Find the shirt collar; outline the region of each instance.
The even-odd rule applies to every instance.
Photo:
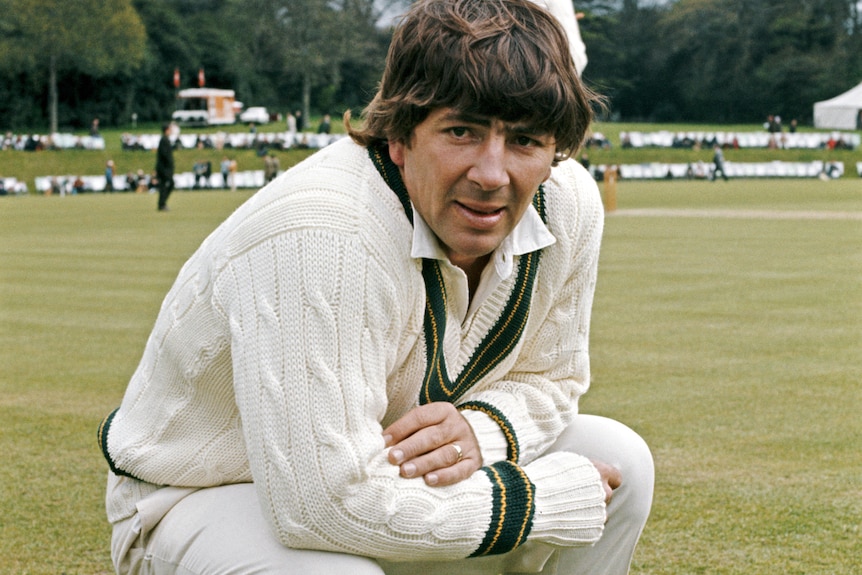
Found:
[[[512,274],[514,257],[526,254],[548,246],[554,244],[556,239],[542,220],[534,206],[530,205],[519,222],[512,231],[495,251],[492,258],[496,272],[500,279],[508,278]],[[441,260],[448,260],[435,234],[413,206],[413,218],[414,226],[411,256],[415,258],[425,258]]]

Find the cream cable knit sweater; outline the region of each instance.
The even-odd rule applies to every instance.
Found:
[[[483,449],[486,468],[452,487],[427,487],[421,479],[403,479],[387,460],[381,430],[417,404],[426,362],[423,323],[426,298],[420,262],[410,258],[412,229],[397,198],[372,165],[366,150],[345,139],[311,156],[250,199],[208,237],[183,268],[164,301],[141,360],[120,406],[102,432],[102,446],[114,470],[138,478],[116,477],[106,505],[112,522],[134,514],[134,503],[161,485],[203,487],[254,480],[264,510],[281,542],[292,547],[340,551],[393,560],[458,559],[480,552],[503,553],[524,540],[499,534],[515,524],[528,539],[563,545],[591,544],[601,535],[604,521],[603,492],[595,468],[581,456],[565,453],[540,456],[576,413],[578,397],[589,387],[588,332],[603,218],[597,187],[586,171],[574,161],[562,162],[545,185],[549,227],[558,242],[543,250],[525,334],[512,353],[460,400],[488,406],[505,417],[517,438],[518,466],[504,463],[507,444],[498,424],[482,411],[465,410]],[[453,378],[500,314],[514,283],[513,273],[463,325],[450,313],[443,344]],[[498,471],[530,478],[518,485],[491,480]],[[506,496],[518,491],[527,501],[510,501],[506,518]],[[525,505],[531,509],[530,516],[511,516]],[[444,279],[457,271],[442,265]]]

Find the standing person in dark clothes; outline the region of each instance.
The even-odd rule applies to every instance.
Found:
[[[157,175],[159,195],[158,202],[158,211],[168,211],[167,200],[173,189],[174,185],[173,179],[174,167],[173,149],[169,134],[171,128],[169,124],[165,124],[162,128],[162,136],[158,145],[156,165],[155,170]]]
[[[724,181],[728,181],[728,176],[726,175],[724,163],[724,156],[720,146],[717,143],[714,147],[714,158],[713,156],[714,170],[710,181],[717,181],[719,172]]]

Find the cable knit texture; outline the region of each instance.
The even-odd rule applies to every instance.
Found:
[[[251,198],[210,235],[183,268],[164,302],[139,366],[103,439],[106,455],[123,477],[107,504],[112,522],[134,514],[134,502],[160,485],[199,487],[254,481],[264,512],[280,540],[288,546],[346,552],[392,560],[453,559],[470,556],[489,542],[489,530],[518,522],[500,516],[499,497],[506,495],[506,481],[518,481],[525,495],[523,528],[529,539],[564,545],[592,543],[600,536],[604,519],[603,493],[595,468],[577,454],[542,455],[576,413],[578,397],[589,387],[588,331],[604,214],[595,183],[576,161],[562,162],[545,185],[549,228],[558,242],[543,250],[526,330],[514,350],[459,400],[474,407],[463,412],[476,431],[487,467],[512,456],[507,433],[517,437],[517,461],[508,463],[501,484],[494,486],[490,467],[451,487],[427,487],[421,479],[403,479],[387,460],[381,430],[418,404],[426,364],[423,322],[426,300],[420,262],[410,257],[412,228],[397,198],[377,172],[364,149],[345,139],[311,156]],[[513,287],[514,273],[464,322],[448,313],[443,345],[451,378],[456,376],[499,317]],[[523,541],[505,536],[491,552],[504,552]],[[444,281],[458,270],[441,265]]]

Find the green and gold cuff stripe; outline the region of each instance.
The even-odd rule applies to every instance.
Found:
[[[507,441],[507,460],[514,463],[518,462],[520,453],[518,440],[512,425],[502,412],[493,406],[485,402],[471,401],[458,405],[458,409],[463,410],[471,410],[478,411],[485,414],[498,424],[502,431]]]
[[[520,467],[508,461],[504,461],[482,468],[492,482],[492,515],[490,525],[480,546],[470,557],[476,557],[508,553],[525,542],[530,531],[535,510],[535,487]]]

